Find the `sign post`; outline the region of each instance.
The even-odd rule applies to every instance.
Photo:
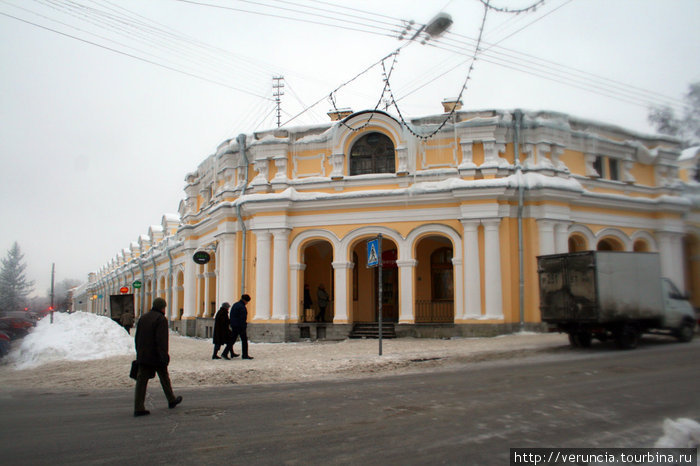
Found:
[[[380,357],[382,354],[382,296],[383,291],[382,274],[383,263],[382,256],[382,236],[380,232],[377,237],[367,242],[367,268],[378,267],[378,343],[379,346],[378,353]]]

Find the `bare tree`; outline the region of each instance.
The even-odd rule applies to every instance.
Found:
[[[680,117],[676,117],[675,112],[669,106],[654,107],[650,109],[648,116],[648,121],[661,133],[679,137],[683,142],[683,148],[700,144],[700,81],[690,84],[689,89],[685,96],[684,116]]]

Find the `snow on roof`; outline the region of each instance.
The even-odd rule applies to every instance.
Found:
[[[678,159],[679,161],[691,159],[696,157],[700,155],[700,146],[694,146],[683,150],[680,155]]]
[[[291,187],[279,193],[247,194],[238,198],[232,205],[244,204],[249,202],[286,201],[307,201],[341,199],[375,196],[445,192],[458,189],[479,188],[515,188],[519,187],[518,175],[512,175],[503,178],[472,180],[465,180],[455,177],[435,182],[418,182],[407,188],[396,189],[355,191],[342,193],[300,192]],[[524,188],[530,190],[546,188],[577,192],[581,192],[585,190],[576,179],[547,176],[537,173],[528,173],[521,176]]]

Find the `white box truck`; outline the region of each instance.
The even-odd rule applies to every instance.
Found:
[[[696,320],[694,310],[687,298],[680,293],[671,281],[661,276],[659,255],[654,253],[597,251],[586,251],[573,253],[538,256],[538,269],[540,292],[540,307],[542,321],[569,335],[571,346],[589,347],[593,338],[604,341],[612,337],[620,348],[636,348],[641,333],[663,333],[672,335],[682,342],[688,342],[693,338]]]

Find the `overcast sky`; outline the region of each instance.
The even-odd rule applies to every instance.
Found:
[[[227,138],[277,126],[272,99],[272,76],[285,76],[281,123],[289,126],[325,123],[332,104],[327,98],[332,90],[337,106],[360,110],[376,108],[384,86],[381,65],[374,66],[349,84],[341,87],[404,43],[396,37],[409,20],[424,24],[442,10],[455,20],[448,33],[423,45],[416,40],[385,62],[392,91],[404,116],[411,117],[440,113],[442,99],[458,95],[467,75],[485,9],[479,0],[401,1],[233,0],[0,0],[0,253],[3,257],[16,240],[24,253],[29,277],[36,281],[35,293],[43,295],[50,286],[51,263],[56,263],[56,280],[77,279],[82,281],[162,219],[163,213],[177,213],[186,177]],[[548,0],[535,11],[516,15],[490,10],[486,17],[482,45],[462,99],[466,109],[513,109],[552,110],[626,127],[643,133],[653,132],[645,120],[650,103],[678,106],[690,83],[700,80],[700,0]],[[536,1],[490,0],[497,7],[521,8]]]

